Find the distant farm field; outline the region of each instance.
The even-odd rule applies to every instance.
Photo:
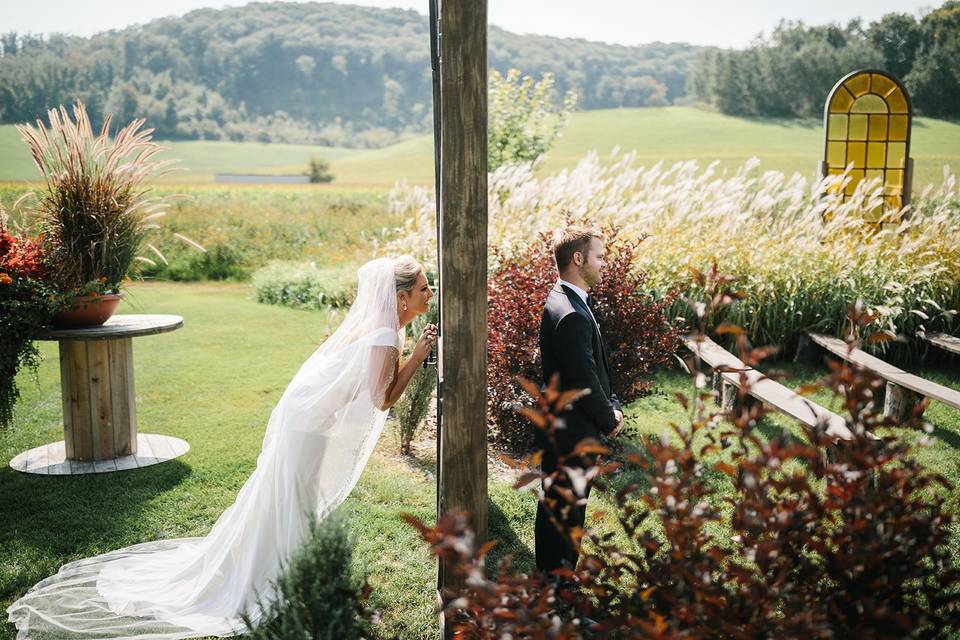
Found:
[[[761,168],[812,175],[822,152],[823,129],[819,120],[761,120],[736,118],[688,107],[601,110],[577,112],[541,169],[544,173],[572,166],[592,149],[604,157],[616,148],[636,152],[638,165],[694,159],[704,165],[718,159],[726,169],[733,169],[754,155],[761,160]],[[382,149],[351,149],[305,145],[198,141],[167,142],[169,156],[178,159],[183,170],[169,179],[180,182],[212,182],[214,173],[302,173],[310,156],[329,160],[336,184],[345,187],[389,187],[399,180],[429,185],[433,179],[433,138],[425,134]],[[915,189],[921,190],[925,185],[942,181],[944,166],[960,167],[960,123],[917,117],[913,129],[912,156],[915,161]],[[37,175],[28,154],[12,126],[0,126],[0,180],[32,180]]]

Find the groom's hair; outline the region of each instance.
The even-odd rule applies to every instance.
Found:
[[[576,252],[580,252],[586,255],[589,250],[593,237],[604,241],[604,237],[597,228],[586,226],[568,226],[556,235],[553,242],[553,250],[558,272],[563,272],[571,263]]]

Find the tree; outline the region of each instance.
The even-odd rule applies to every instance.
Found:
[[[329,169],[329,163],[323,159],[311,158],[310,157],[308,171],[304,174],[309,176],[311,183],[329,183],[333,181],[334,176]]]
[[[912,69],[920,42],[920,27],[916,20],[908,14],[891,13],[885,15],[878,21],[871,23],[868,32],[868,38],[884,57],[884,69],[902,80]]]
[[[912,96],[914,104],[923,114],[933,116],[956,116],[960,110],[960,72],[957,68],[957,61],[960,57],[960,2],[952,1],[925,16],[920,23],[921,39],[913,69],[904,81]]]
[[[503,165],[533,161],[545,153],[562,133],[577,102],[576,94],[568,89],[560,107],[554,103],[554,75],[546,72],[538,83],[529,75],[521,77],[519,69],[510,69],[504,77],[494,69],[489,76],[489,93],[488,140],[489,170],[492,171]]]

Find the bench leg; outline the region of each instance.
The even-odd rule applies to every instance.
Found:
[[[723,386],[723,378],[721,374],[717,371],[713,371],[712,376],[711,382],[713,391],[715,392],[718,398],[722,398]]]
[[[792,362],[809,366],[817,366],[823,364],[819,356],[819,351],[817,347],[806,334],[800,334],[797,349]]]
[[[720,375],[722,385],[721,390],[721,408],[725,411],[733,411],[736,407],[737,403],[738,391],[737,387],[733,384],[725,380],[724,381]]]
[[[895,418],[898,423],[904,422],[911,418],[917,405],[921,401],[922,396],[910,390],[890,382],[886,384],[884,403],[884,415]]]

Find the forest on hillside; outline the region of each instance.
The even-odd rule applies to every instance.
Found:
[[[845,25],[806,26],[801,23],[783,22],[767,37],[742,50],[713,50],[703,52],[691,75],[691,91],[699,101],[712,104],[723,113],[740,116],[793,117],[816,117],[822,115],[825,98],[835,83],[850,71],[866,68],[882,69],[892,73],[902,81],[910,94],[915,112],[932,117],[957,118],[960,113],[960,2],[952,0],[918,18],[905,13],[889,13],[867,25],[857,19]]]
[[[201,10],[87,38],[9,33],[0,36],[0,124],[33,121],[53,106],[83,100],[97,126],[108,112],[121,122],[144,116],[159,138],[311,143],[355,147],[381,147],[407,135],[430,131],[431,80],[427,17],[414,11],[324,3],[269,2],[233,8]],[[827,93],[838,79],[855,68],[885,68],[903,80],[919,114],[952,119],[960,113],[960,1],[951,0],[920,17],[894,12],[866,25],[860,20],[817,27],[785,21],[744,49],[714,49],[678,43],[655,43],[629,47],[582,40],[516,34],[491,26],[488,45],[488,65],[504,74],[511,67],[536,77],[552,72],[558,99],[573,89],[580,109],[657,106],[699,102],[727,114],[748,117],[818,117]]]
[[[53,36],[48,38],[12,33],[0,36],[0,123],[24,122],[42,116],[50,106],[83,99],[96,124],[109,112],[122,122],[137,116],[146,117],[158,137],[172,139],[216,139],[303,142],[348,146],[381,146],[404,134],[429,131],[431,99],[428,18],[414,11],[322,3],[272,2],[219,10],[201,9],[181,17],[156,20],[142,26],[107,32],[88,38]],[[685,97],[689,66],[703,48],[688,45],[657,43],[634,47],[533,35],[519,35],[491,26],[488,49],[489,65],[503,73],[514,67],[537,77],[546,72],[554,73],[558,95],[574,89],[581,109],[668,105]]]

